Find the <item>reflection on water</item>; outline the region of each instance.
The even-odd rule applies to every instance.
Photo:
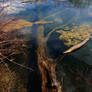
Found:
[[[49,34],[47,33],[49,32],[58,26],[60,26],[64,25],[69,27],[78,26],[84,24],[90,24],[88,25],[92,26],[92,0],[43,0],[36,0],[32,2],[27,2],[24,8],[26,9],[23,11],[19,10],[17,14],[15,14],[15,13],[9,16],[16,16],[28,21],[34,23],[37,21],[51,21],[54,23],[50,24],[44,24],[45,31],[45,35]],[[92,40],[90,39],[86,45],[78,51],[75,52],[70,55],[66,56],[58,65],[57,68],[57,75],[59,80],[62,81],[63,89],[64,92],[92,92],[92,65],[92,56]],[[59,34],[58,34],[55,32],[54,32],[49,39],[48,43],[47,43],[49,50],[49,55],[54,58],[58,56],[59,54],[68,48],[68,47],[64,45],[64,42],[59,40],[58,38]],[[34,41],[36,38],[37,33],[36,35],[37,27],[41,24],[36,25],[35,23],[32,27],[33,28],[28,28],[32,33],[30,37],[25,30],[22,30],[23,34],[24,34],[28,35],[28,39],[30,39]],[[14,9],[16,10],[15,7]],[[21,0],[20,1],[21,3]],[[26,0],[25,1],[26,3]],[[22,7],[23,9],[23,6]]]
[[[39,2],[30,4],[28,2],[25,12],[20,12],[20,14],[16,16],[23,16],[23,18],[29,21],[33,21],[34,22],[38,20],[51,21],[53,21],[53,23],[49,25],[49,24],[44,25],[45,29],[45,35],[46,35],[53,29],[58,26],[64,25],[71,26],[76,26],[84,24],[90,24],[88,25],[92,26],[92,9],[91,0],[55,0],[46,0],[46,1],[38,3]],[[82,48],[78,51],[73,53],[70,55],[65,57],[62,62],[58,64],[57,69],[57,75],[59,80],[62,81],[63,89],[64,92],[91,92],[92,90],[91,85],[92,87],[92,80],[91,78],[92,74],[92,69],[91,65],[92,65],[91,61],[92,51],[92,40],[90,39],[88,43]],[[57,39],[58,35],[59,34],[53,33],[50,38],[48,42],[48,46],[50,55],[55,58],[56,57],[68,47],[64,46],[63,42],[62,42]],[[32,32],[34,32],[33,37],[33,38],[37,36],[36,35],[34,31],[36,26],[34,25],[32,29]],[[24,15],[28,15],[27,17]]]

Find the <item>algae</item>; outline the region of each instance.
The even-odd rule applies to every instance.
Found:
[[[64,44],[68,46],[75,45],[82,41],[82,40],[86,39],[86,38],[91,36],[92,28],[90,25],[87,24],[84,24],[79,26],[74,26],[72,28],[70,28],[70,31],[68,27],[67,28],[65,28],[65,30],[57,30],[58,33],[60,33],[59,39],[62,39],[65,40]],[[67,31],[66,29],[68,28],[69,31]],[[65,30],[66,30],[66,31]]]

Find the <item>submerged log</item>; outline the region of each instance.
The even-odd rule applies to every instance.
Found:
[[[46,45],[46,41],[44,35],[44,28],[43,26],[39,26],[37,32],[37,41],[38,45],[37,50],[37,58],[38,62],[37,60],[38,64],[39,70],[41,78],[41,92],[62,92],[62,86],[58,81],[56,77],[56,74],[55,69],[57,64],[63,57],[69,53],[74,51],[80,48],[86,44],[88,42],[89,38],[87,38],[80,43],[76,45],[75,45],[61,54],[58,58],[54,59],[46,57],[45,52]]]

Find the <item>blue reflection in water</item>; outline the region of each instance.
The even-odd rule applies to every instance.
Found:
[[[16,14],[14,14],[15,16],[20,17],[28,21],[33,22],[40,20],[51,21],[53,21],[53,24],[48,24],[44,25],[45,29],[45,36],[54,28],[61,25],[73,26],[73,24],[75,25],[88,24],[92,26],[92,6],[91,4],[92,3],[86,2],[91,0],[73,0],[65,1],[67,0],[61,2],[60,0],[55,2],[55,0],[49,0],[42,3],[37,3],[35,2],[26,4],[25,8],[27,9],[24,11],[20,11],[20,13]],[[65,71],[68,72],[64,74],[68,77],[65,77],[64,92],[92,92],[92,90],[89,85],[87,85],[88,80],[85,78],[91,76],[92,76],[90,69],[92,69],[90,65],[92,65],[92,40],[90,39],[86,45],[78,51],[75,52],[64,58],[62,66],[65,68],[65,65],[67,65]],[[48,42],[48,46],[50,55],[54,58],[56,57],[62,52],[68,48],[69,47],[65,46],[63,41],[59,41],[58,38],[59,35],[55,33],[53,33],[50,38]],[[34,25],[31,30],[33,32],[32,37],[35,38],[36,38],[37,27],[40,25]],[[83,69],[83,73],[86,77],[83,77],[83,76],[79,74],[82,69]],[[80,78],[78,81],[79,83],[76,82],[77,80],[80,76],[82,77],[81,81]],[[89,68],[87,72],[85,74],[86,68]],[[58,68],[63,70],[61,66]],[[72,78],[74,78],[74,81],[72,81]],[[61,70],[58,70],[58,72],[60,71],[61,73]],[[80,68],[83,67],[85,68]],[[69,69],[72,68],[74,69]],[[66,87],[67,84],[67,89]],[[88,74],[89,72],[89,76]],[[85,82],[86,80],[87,82]],[[80,70],[77,70],[78,69]],[[73,73],[74,72],[76,73]],[[78,75],[77,73],[78,72]]]

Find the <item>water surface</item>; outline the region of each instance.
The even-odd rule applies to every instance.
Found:
[[[44,25],[45,29],[45,36],[53,29],[58,26],[63,25],[65,25],[69,27],[74,26],[79,26],[83,24],[87,24],[91,26],[92,26],[92,1],[90,0],[44,0],[43,2],[39,1],[40,2],[35,1],[30,3],[30,2],[27,3],[21,6],[23,8],[18,8],[21,10],[18,10],[17,6],[21,4],[17,2],[15,5],[12,6],[17,7],[15,9],[15,13],[14,11],[8,12],[9,16],[15,16],[21,18],[30,22],[35,22],[40,20],[43,21],[53,21],[53,23],[51,24],[46,24]],[[57,69],[57,75],[59,80],[62,81],[63,88],[63,92],[92,92],[92,40],[90,37],[90,39],[86,45],[82,48],[81,49],[66,56],[64,58],[58,65],[56,71]],[[59,40],[58,38],[59,34],[58,34],[55,32],[54,32],[49,39],[47,44],[49,49],[49,53],[50,57],[56,58],[60,53],[67,49],[68,49],[68,47],[64,45],[64,42]],[[32,35],[29,35],[28,39],[33,41],[35,40],[37,35],[36,33],[39,25],[35,25],[31,27],[33,28],[29,28],[30,32],[32,32]],[[18,3],[18,5],[16,4]],[[31,41],[30,42],[31,44]]]

